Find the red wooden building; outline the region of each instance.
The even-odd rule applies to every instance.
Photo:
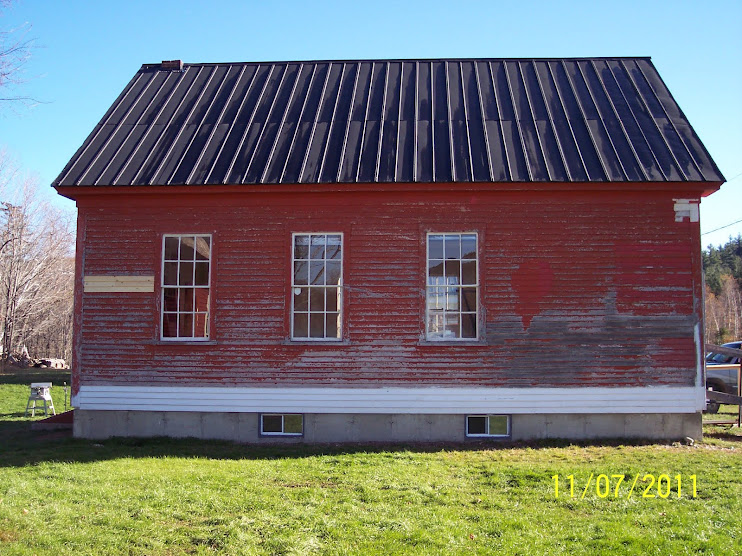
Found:
[[[327,441],[463,440],[469,438],[699,437],[704,400],[699,200],[720,187],[723,177],[647,58],[336,61],[216,64],[166,63],[142,66],[54,183],[59,193],[77,201],[78,223],[73,390],[76,436],[162,435],[224,438],[252,442],[276,440]]]

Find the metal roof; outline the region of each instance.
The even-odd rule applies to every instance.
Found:
[[[143,65],[53,184],[57,186],[82,185],[126,185],[398,182],[621,182],[625,181],[720,182],[724,179],[648,58],[573,58],[565,59],[498,59],[386,60],[192,64],[175,61]]]

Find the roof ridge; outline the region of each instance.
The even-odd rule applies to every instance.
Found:
[[[183,66],[223,66],[246,65],[277,64],[310,64],[333,63],[387,63],[410,62],[489,62],[518,61],[526,62],[543,61],[571,61],[626,60],[651,60],[651,56],[572,56],[568,57],[464,57],[442,58],[375,58],[341,59],[293,60],[271,60],[249,61],[215,62],[183,62]],[[161,68],[162,62],[142,64],[142,69]]]

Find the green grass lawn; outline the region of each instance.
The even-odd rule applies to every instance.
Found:
[[[23,415],[28,386],[16,376],[0,375],[0,554],[356,554],[526,554],[736,554],[742,545],[742,433],[729,426],[708,427],[705,441],[694,446],[653,444],[630,445],[619,442],[600,444],[539,443],[531,445],[254,447],[227,443],[169,439],[88,441],[72,439],[66,434],[31,432]],[[651,481],[644,475],[663,476],[662,483],[642,494]],[[559,475],[559,498],[555,496],[554,475]],[[640,476],[633,494],[628,495],[636,474]],[[569,475],[573,475],[574,498],[569,493]],[[614,475],[627,477],[620,485]]]

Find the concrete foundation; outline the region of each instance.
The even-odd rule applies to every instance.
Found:
[[[628,438],[666,440],[676,440],[688,437],[698,440],[702,435],[701,413],[687,414],[517,414],[511,416],[511,436],[507,438],[499,437],[483,437],[467,438],[465,434],[465,415],[367,414],[304,414],[304,434],[300,436],[260,436],[259,431],[260,415],[255,413],[118,411],[78,410],[74,414],[74,437],[97,439],[113,437],[152,437],[161,436],[227,440],[245,443],[342,443],[365,442],[444,442],[522,440],[557,438],[580,440],[607,438]]]

